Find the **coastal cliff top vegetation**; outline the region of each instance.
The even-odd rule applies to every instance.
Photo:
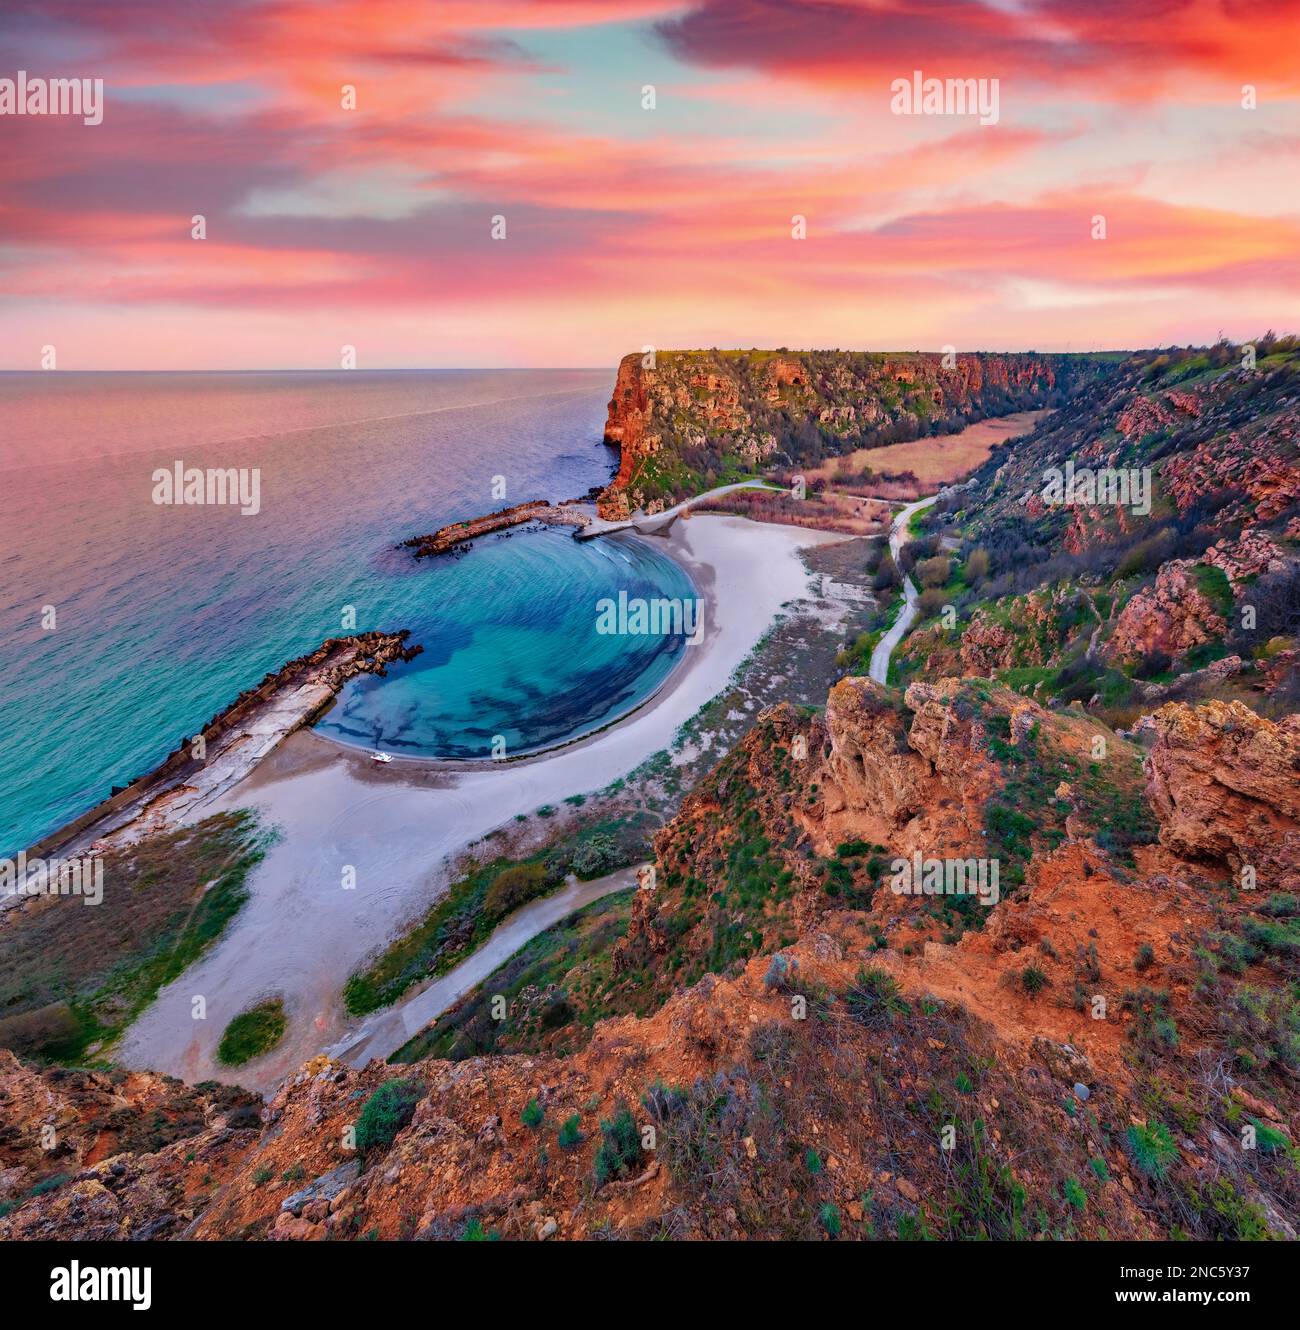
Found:
[[[612,489],[629,491],[632,507],[645,506],[650,511],[710,487],[755,474],[775,474],[809,468],[859,450],[961,431],[971,422],[1022,410],[1053,407],[1124,361],[1120,354],[1072,355],[1025,353],[895,353],[828,351],[709,351],[658,351],[652,356],[629,355],[621,362],[604,436],[622,447],[621,469]]]

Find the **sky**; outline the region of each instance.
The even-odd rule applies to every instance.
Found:
[[[349,346],[358,367],[605,366],[644,346],[1084,351],[1243,339],[1300,326],[1300,0],[559,0],[5,0],[0,20],[0,77],[103,79],[103,119],[0,113],[0,369],[61,369],[338,369]],[[931,78],[997,80],[997,123],[964,113],[902,114],[893,82]]]

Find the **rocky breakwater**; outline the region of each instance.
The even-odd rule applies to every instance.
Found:
[[[459,546],[474,539],[533,521],[584,528],[590,523],[590,515],[574,500],[552,505],[548,500],[534,500],[504,508],[476,518],[447,525],[432,533],[411,538],[403,542],[401,548],[414,549],[416,559],[447,553]]]
[[[409,631],[391,633],[377,631],[326,640],[320,647],[268,674],[181,743],[157,768],[123,788],[116,788],[108,800],[29,851],[29,856],[47,856],[57,850],[63,857],[99,851],[149,834],[174,828],[244,777],[290,733],[318,717],[348,680],[362,673],[385,675],[388,664],[415,658],[424,648],[406,645]]]

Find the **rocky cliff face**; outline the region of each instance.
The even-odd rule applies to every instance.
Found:
[[[239,1169],[261,1133],[261,1099],[235,1087],[212,1084],[196,1087],[150,1073],[39,1069],[24,1064],[5,1049],[0,1052],[0,1211],[17,1211],[0,1223],[5,1238],[75,1237],[81,1241],[177,1237],[203,1208],[215,1188]]]
[[[1185,858],[1218,860],[1238,872],[1247,865],[1254,871],[1253,891],[1294,891],[1300,888],[1300,714],[1290,714],[1279,724],[1262,717],[1239,702],[1212,702],[1194,709],[1181,704],[1166,705],[1138,723],[1140,729],[1155,736],[1146,764],[1153,803],[1161,822],[1161,843]]]
[[[865,839],[884,844],[905,856],[920,848],[933,855],[967,852],[978,839],[985,800],[996,784],[995,772],[981,745],[982,734],[973,715],[951,705],[958,680],[911,685],[902,708],[886,689],[865,678],[846,678],[836,685],[828,698],[826,718],[830,750],[821,784],[820,829],[830,849],[842,841]]]
[[[1171,657],[1181,656],[1193,647],[1221,639],[1228,629],[1227,620],[1200,588],[1194,574],[1195,562],[1191,560],[1172,560],[1161,566],[1153,586],[1137,592],[1122,609],[1106,647],[1106,655],[1114,660],[1131,661],[1153,652],[1161,652]]]
[[[608,405],[604,441],[620,449],[619,470],[598,501],[599,516],[617,521],[628,516],[627,488],[643,460],[657,449],[657,438],[653,446],[647,444],[647,427],[650,416],[648,389],[656,382],[655,370],[642,367],[643,357],[631,353],[620,361],[613,394]]]

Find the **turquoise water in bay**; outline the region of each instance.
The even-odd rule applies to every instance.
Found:
[[[142,773],[265,673],[345,630],[344,614],[354,610],[357,630],[409,628],[425,653],[381,679],[354,680],[319,726],[331,738],[403,754],[486,759],[498,734],[511,754],[553,745],[608,723],[644,700],[669,674],[683,647],[674,639],[602,637],[595,632],[596,602],[605,595],[691,597],[691,582],[676,564],[634,537],[576,543],[567,528],[521,531],[480,541],[464,557],[415,561],[399,540],[526,498],[571,498],[607,481],[617,458],[599,440],[613,370],[238,374],[0,374],[0,484],[5,514],[0,565],[0,855],[29,844]],[[154,505],[152,472],[179,459],[188,466],[260,468],[261,509]],[[55,628],[41,627],[45,606],[54,606]],[[492,497],[495,477],[505,477],[506,498]]]
[[[449,581],[445,599],[412,607],[407,619],[426,651],[412,662],[390,669],[388,679],[365,677],[350,682],[317,728],[337,739],[393,752],[457,758],[489,758],[498,735],[507,754],[517,754],[571,739],[616,719],[642,700],[669,674],[681,651],[680,638],[599,636],[595,630],[598,599],[625,589],[630,597],[691,597],[694,591],[685,573],[640,540],[609,539],[577,544],[567,529],[547,529],[484,542],[450,571],[434,573],[433,582]]]

